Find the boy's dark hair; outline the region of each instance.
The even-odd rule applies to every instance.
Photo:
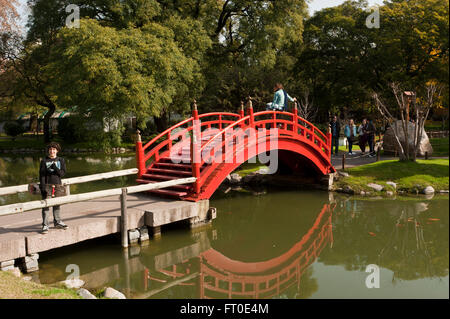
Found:
[[[55,142],[51,142],[47,145],[46,149],[47,153],[49,149],[52,148],[56,148],[58,152],[61,151],[61,148],[59,144]]]

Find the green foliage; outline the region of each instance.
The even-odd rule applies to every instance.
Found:
[[[124,116],[136,116],[138,126],[144,130],[150,117],[155,117],[156,129],[160,131],[169,125],[170,114],[177,113],[184,117],[189,116],[192,99],[197,98],[200,112],[217,111],[237,111],[241,101],[251,95],[254,99],[254,110],[262,110],[273,97],[274,82],[282,82],[291,96],[301,97],[305,91],[309,91],[311,100],[319,110],[316,122],[326,123],[330,113],[338,113],[344,118],[378,115],[370,96],[372,92],[386,93],[387,83],[397,81],[412,90],[432,79],[445,85],[441,109],[448,109],[448,0],[387,0],[380,8],[380,29],[366,27],[368,1],[347,1],[338,6],[324,9],[308,17],[306,0],[251,1],[199,0],[174,1],[170,0],[30,0],[31,10],[26,41],[20,45],[12,38],[4,43],[13,43],[18,50],[7,53],[21,52],[11,65],[18,66],[0,76],[7,85],[7,98],[0,100],[0,104],[17,105],[27,100],[50,109],[74,108],[79,114],[100,122],[104,119],[119,120]],[[65,27],[66,14],[65,9],[68,4],[80,5],[81,28],[69,29]],[[107,136],[112,142],[116,137]]]
[[[174,39],[173,30],[156,23],[150,23],[139,29],[116,29],[102,26],[96,20],[82,20],[79,29],[62,29],[59,36],[60,41],[53,51],[52,63],[47,66],[47,71],[53,75],[55,80],[53,88],[58,94],[58,103],[77,106],[76,112],[98,119],[102,118],[119,119],[126,114],[134,114],[141,126],[145,125],[145,119],[151,116],[159,116],[167,106],[172,104],[180,90],[185,96],[189,86],[194,86],[201,76],[198,65],[194,59],[186,56]],[[184,103],[184,108],[189,104]]]
[[[4,123],[4,127],[5,133],[9,136],[13,137],[13,140],[19,135],[23,134],[26,130],[22,125],[23,124],[19,121],[12,121]]]
[[[73,143],[82,142],[86,140],[86,129],[83,130],[80,121],[78,121],[73,117],[65,117],[67,118],[62,118],[58,120],[58,135],[64,142],[69,143]]]

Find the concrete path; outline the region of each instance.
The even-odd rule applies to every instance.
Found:
[[[349,153],[345,151],[345,168],[348,168],[373,163],[377,161],[376,156],[370,158],[367,151],[363,156],[360,151],[355,151],[352,156],[347,154]],[[332,164],[336,170],[342,170],[342,156],[344,152],[339,151],[338,155],[332,155]],[[398,157],[390,156],[384,156],[380,156],[380,161],[391,160],[398,160]],[[430,159],[447,159],[450,157],[435,157],[431,156]],[[422,157],[418,159],[423,159]]]
[[[345,168],[347,168],[373,163],[377,161],[377,156],[369,157],[367,151],[363,156],[361,151],[355,151],[352,156],[347,154],[349,153],[345,151]],[[344,152],[339,152],[338,155],[332,155],[332,164],[336,170],[342,170],[342,156]],[[380,161],[387,160],[391,160],[398,159],[398,157],[390,156],[380,156]]]
[[[49,217],[50,229],[47,234],[40,234],[42,221],[41,210],[35,210],[13,215],[0,216],[0,262],[13,259],[72,244],[89,239],[100,237],[120,232],[120,202],[118,195],[84,202],[69,204],[61,206],[61,219],[70,227],[65,230],[53,228],[53,216]],[[199,211],[206,209],[209,203],[180,201],[152,197],[146,194],[128,195],[128,221],[129,229],[134,229],[147,225],[153,227],[180,220],[192,218],[198,216]]]

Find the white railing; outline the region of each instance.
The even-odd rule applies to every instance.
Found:
[[[84,176],[69,178],[61,180],[62,185],[66,186],[66,193],[70,195],[70,187],[69,185],[73,184],[82,183],[100,180],[123,176],[137,174],[138,170],[136,167],[131,169],[121,170],[104,173],[95,174]],[[24,184],[22,185],[12,186],[0,188],[0,196],[5,195],[14,194],[22,192],[27,192],[29,189],[29,184]]]
[[[15,214],[37,209],[66,204],[79,202],[117,195],[122,195],[124,188],[128,194],[129,194],[170,187],[176,185],[187,184],[195,182],[196,178],[190,177],[191,178],[186,178],[148,184],[111,189],[78,194],[33,201],[0,206],[0,216],[4,215]]]
[[[137,193],[152,190],[160,189],[178,185],[194,183],[198,178],[193,177],[185,178],[155,183],[117,188],[99,191],[78,194],[26,202],[0,206],[0,216],[20,213],[37,209],[97,199],[111,196],[120,195],[121,211],[121,221],[122,247],[128,247],[128,236],[127,207],[127,194]],[[71,178],[62,180],[63,185],[66,185],[66,189],[72,184],[81,183],[127,175],[136,174],[139,169],[124,170],[78,177]],[[28,191],[28,184],[24,185],[14,186],[0,188],[0,195],[11,194]]]

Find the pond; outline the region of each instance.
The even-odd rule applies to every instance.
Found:
[[[217,218],[209,225],[191,230],[181,223],[162,228],[162,237],[124,250],[120,246],[120,237],[114,236],[84,242],[40,254],[39,263],[40,270],[32,275],[34,280],[44,283],[53,283],[64,280],[76,270],[88,289],[94,291],[109,286],[121,291],[129,298],[286,298],[290,299],[317,298],[449,298],[449,196],[435,196],[432,200],[421,197],[399,197],[395,199],[375,199],[345,196],[326,192],[270,188],[256,192],[241,190],[219,191],[210,199],[210,207],[217,207]],[[98,156],[67,157],[68,177],[135,167],[134,157]],[[27,183],[36,177],[39,158],[23,158],[1,157],[0,161],[2,186]],[[111,180],[77,185],[71,193],[117,187],[134,183],[134,177],[124,177]],[[29,200],[34,195],[24,194],[18,197],[10,196],[3,203]]]

